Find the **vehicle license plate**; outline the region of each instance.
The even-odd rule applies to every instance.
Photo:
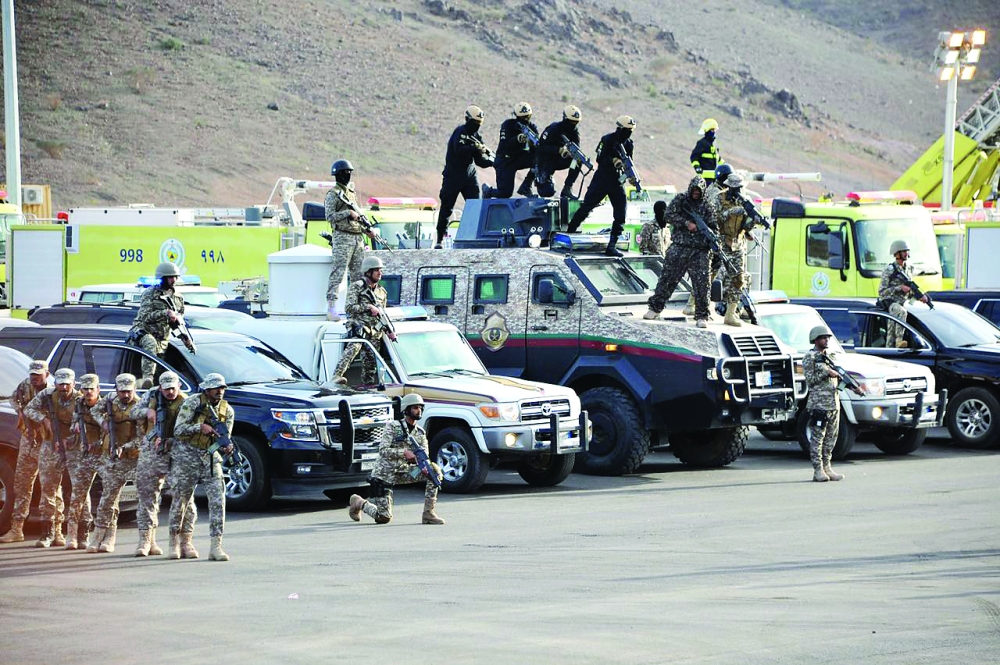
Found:
[[[759,371],[755,373],[755,382],[758,387],[770,386],[772,381],[771,372],[769,371]]]

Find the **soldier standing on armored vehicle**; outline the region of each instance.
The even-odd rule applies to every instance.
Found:
[[[641,227],[639,249],[642,254],[663,257],[670,240],[669,231],[666,230],[666,214],[667,203],[661,200],[655,203],[653,209],[655,218]]]
[[[384,264],[378,256],[365,257],[362,267],[363,274],[362,279],[352,283],[348,291],[346,309],[353,331],[353,336],[370,341],[377,351],[382,352],[383,336],[388,336],[390,340],[395,340],[395,333],[385,327],[385,310],[387,299],[387,293],[380,283]],[[346,383],[345,372],[364,345],[360,341],[344,345],[343,354],[334,371],[334,380],[339,383]],[[362,383],[366,385],[374,384],[377,379],[377,363],[369,349],[364,348]]]
[[[905,303],[916,297],[912,289],[908,284],[912,282],[906,262],[910,251],[908,244],[903,240],[895,240],[890,247],[890,252],[894,258],[893,262],[889,263],[883,271],[878,292],[878,304],[899,320],[906,321]],[[885,348],[907,348],[907,342],[903,338],[905,331],[902,325],[894,321],[889,321],[887,327]],[[925,295],[921,295],[918,299],[922,302],[927,303],[929,298]]]
[[[480,188],[476,167],[488,168],[494,165],[494,155],[483,143],[479,131],[485,118],[481,108],[471,104],[465,111],[465,123],[454,130],[448,142],[442,185],[439,195],[440,208],[437,225],[436,248],[441,248],[447,230],[448,222],[460,193],[465,200],[480,198]]]
[[[810,454],[814,471],[813,482],[837,481],[842,480],[844,476],[833,471],[831,461],[839,430],[840,409],[837,382],[839,375],[826,361],[833,361],[828,354],[827,347],[832,333],[826,326],[820,325],[811,329],[809,337],[814,346],[803,358],[803,370],[808,387],[807,412],[809,419]]]
[[[176,292],[174,287],[180,276],[179,268],[172,262],[163,262],[157,266],[155,274],[160,281],[158,285],[147,289],[143,294],[128,340],[132,344],[142,348],[155,356],[162,357],[168,347],[172,324],[175,324],[184,313],[184,298]],[[142,375],[139,385],[140,389],[152,387],[156,365],[152,360],[144,358],[141,363]]]
[[[706,182],[697,175],[689,184],[687,191],[676,196],[669,205],[666,214],[667,221],[671,224],[671,244],[665,256],[664,267],[653,294],[648,301],[649,308],[643,319],[657,319],[685,273],[689,275],[695,301],[695,313],[696,325],[700,328],[706,328],[709,317],[709,272],[711,244],[695,223],[694,215],[701,216],[710,231],[717,231],[715,207],[705,196]]]
[[[717,208],[721,250],[734,269],[734,274],[726,274],[723,282],[726,307],[724,323],[731,326],[741,326],[737,311],[741,291],[748,280],[745,270],[747,243],[746,212],[743,207],[740,191],[744,184],[742,176],[731,172],[724,181],[724,187],[714,200]],[[714,260],[712,280],[721,272],[728,272],[720,255],[717,267]],[[718,181],[711,187],[718,187]]]
[[[354,185],[351,181],[353,170],[352,164],[347,159],[339,159],[332,164],[331,172],[337,184],[325,196],[325,218],[330,223],[332,232],[331,247],[333,258],[327,291],[328,317],[332,320],[340,320],[335,311],[335,305],[340,284],[347,271],[349,284],[360,277],[361,265],[366,249],[364,234],[374,239],[374,231],[366,228],[360,223],[361,215],[356,209],[357,201]]]
[[[579,126],[582,114],[579,108],[573,105],[564,107],[562,119],[549,125],[541,135],[536,153],[535,181],[538,194],[543,197],[550,197],[555,194],[554,173],[559,170],[569,170],[560,193],[561,198],[576,199],[572,192],[573,186],[580,173],[580,164],[572,158],[570,151],[566,145],[567,140],[579,146],[580,141]]]
[[[510,198],[514,191],[514,186],[517,170],[529,169],[517,192],[520,196],[531,197],[535,174],[534,170],[536,147],[528,137],[527,131],[531,132],[537,141],[539,136],[537,126],[531,122],[532,108],[527,102],[519,102],[513,109],[513,117],[504,121],[501,126],[496,156],[495,170],[497,187],[493,189],[483,184],[483,198]]]

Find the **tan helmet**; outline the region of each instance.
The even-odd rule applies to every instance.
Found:
[[[466,120],[470,120],[475,121],[482,123],[484,119],[484,114],[481,108],[476,105],[469,105],[465,112],[465,116]]]
[[[825,325],[816,325],[810,330],[809,337],[809,341],[813,344],[819,337],[832,337],[833,335],[829,328]]]
[[[421,406],[426,406],[422,396],[416,393],[410,393],[401,398],[400,409],[404,414],[409,407],[418,405]]]
[[[890,250],[891,255],[895,256],[897,254],[902,251],[910,251],[910,248],[905,240],[897,240],[891,243]]]
[[[161,279],[165,277],[180,277],[179,269],[176,264],[169,262],[162,262],[156,267],[155,276],[157,279]]]
[[[563,110],[563,119],[572,122],[578,123],[582,118],[581,110],[576,105],[566,105]]]
[[[717,130],[719,126],[718,122],[713,118],[707,118],[703,122],[699,131],[699,134],[704,134],[708,132],[708,131]]]
[[[362,262],[361,270],[363,275],[369,271],[375,269],[384,269],[384,264],[381,258],[377,256],[365,256]]]
[[[636,125],[635,121],[633,117],[628,115],[620,115],[616,120],[616,127],[624,129],[634,129]]]
[[[526,102],[523,101],[516,104],[513,109],[513,113],[516,118],[523,119],[529,119],[532,115],[532,107]]]

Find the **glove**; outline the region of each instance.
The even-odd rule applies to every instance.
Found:
[[[570,157],[570,153],[569,149],[565,146],[561,146],[563,147],[560,147],[559,152],[560,156],[564,158],[568,158]]]
[[[618,157],[614,157],[612,160],[612,164],[618,169],[622,169],[624,165],[622,160]]]
[[[527,142],[527,137],[522,133],[523,134],[518,134],[517,139],[518,142],[523,144]]]
[[[702,167],[696,165],[695,167],[694,165],[694,169],[697,175],[702,175],[703,171]]]
[[[434,462],[430,462],[430,464],[437,476],[439,481],[443,480],[443,473],[441,468],[438,464]]]

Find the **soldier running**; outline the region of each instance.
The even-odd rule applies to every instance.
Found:
[[[501,125],[495,165],[496,181],[497,185],[495,189],[483,184],[483,198],[510,198],[513,194],[517,170],[529,169],[517,191],[519,195],[527,197],[532,196],[532,187],[535,177],[536,146],[532,144],[525,133],[526,129],[531,131],[537,139],[539,135],[537,126],[531,122],[532,108],[527,102],[520,102],[514,106],[513,117],[504,121]]]
[[[363,278],[351,284],[348,291],[346,309],[353,331],[352,336],[367,340],[374,346],[377,353],[382,351],[383,337],[388,336],[391,341],[396,339],[395,333],[386,329],[380,317],[383,316],[387,301],[387,294],[384,288],[379,284],[384,266],[380,257],[368,256],[362,264]],[[377,379],[377,361],[367,346],[360,342],[352,342],[344,345],[342,356],[335,369],[333,379],[338,383],[346,384],[345,372],[364,346],[363,368],[361,381],[363,385],[374,385]]]
[[[422,448],[425,454],[429,454],[426,432],[417,423],[423,414],[424,402],[420,394],[410,393],[402,398],[400,405],[404,418],[388,427],[379,446],[379,457],[369,480],[371,487],[371,497],[368,501],[356,494],[350,497],[349,517],[355,521],[361,521],[361,512],[374,519],[377,524],[388,524],[392,517],[394,485],[409,484],[420,482],[421,471],[416,465],[416,455],[410,448],[411,437]],[[446,522],[435,513],[439,486],[430,478],[425,478],[425,496],[421,523],[438,525]],[[440,467],[432,461],[431,466],[440,483],[442,477]]]
[[[894,261],[888,264],[882,274],[878,292],[878,304],[892,315],[902,321],[906,320],[905,303],[915,298],[915,295],[907,283],[912,282],[907,263],[910,251],[909,247],[905,240],[895,240],[890,247],[890,253],[894,256]],[[885,348],[905,348],[909,345],[904,338],[905,328],[899,323],[890,319],[887,326]],[[928,296],[924,295],[919,298],[919,302],[928,303]]]
[[[439,193],[439,210],[435,248],[441,248],[457,198],[461,194],[466,201],[480,198],[480,188],[476,167],[487,168],[494,166],[494,158],[491,152],[483,143],[479,131],[485,118],[481,108],[471,104],[465,111],[465,123],[456,128],[448,141],[441,189]]]
[[[555,188],[553,177],[556,171],[567,170],[567,175],[560,193],[560,198],[575,199],[572,191],[574,183],[580,174],[580,164],[573,159],[564,142],[569,141],[580,146],[579,124],[583,114],[576,105],[567,105],[563,110],[562,119],[549,125],[541,135],[536,153],[536,185],[539,196],[546,197],[554,196]]]
[[[810,456],[814,471],[813,482],[840,481],[844,476],[833,471],[831,463],[834,448],[838,437],[840,416],[839,397],[837,388],[838,374],[824,362],[823,356],[833,360],[832,353],[828,353],[827,349],[832,332],[824,325],[812,327],[809,337],[814,346],[803,358],[803,369],[808,388],[807,409]]]
[[[331,227],[332,234],[331,247],[333,258],[327,291],[328,311],[328,320],[339,321],[335,308],[339,288],[346,271],[349,284],[360,278],[361,266],[366,248],[363,235],[375,238],[374,230],[366,229],[359,221],[361,216],[352,206],[357,204],[355,187],[351,180],[353,172],[353,165],[347,159],[339,159],[332,164],[331,172],[337,183],[327,194],[325,200],[325,216]]]
[[[138,311],[128,338],[129,343],[136,345],[156,356],[162,358],[168,347],[172,324],[176,324],[184,313],[184,298],[175,291],[175,285],[180,276],[180,271],[174,263],[164,261],[157,266],[155,274],[160,281],[158,285],[148,289],[143,293]],[[153,360],[144,358],[141,363],[142,375],[138,388],[143,389],[152,387],[156,364]],[[186,340],[189,350],[191,343]]]

